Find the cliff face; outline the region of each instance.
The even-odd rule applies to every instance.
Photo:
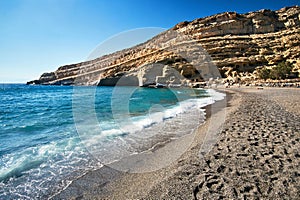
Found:
[[[238,78],[245,81],[256,79],[256,69],[264,66],[271,67],[283,61],[287,61],[293,64],[295,71],[300,70],[300,10],[298,6],[283,8],[277,11],[265,10],[243,14],[228,12],[194,20],[190,22],[181,22],[171,29],[156,36],[145,43],[89,61],[60,67],[54,72],[43,74],[39,80],[28,82],[30,84],[82,85],[113,85],[117,83],[121,85],[136,85],[145,86],[158,83],[167,84],[183,84],[220,77],[231,79]]]

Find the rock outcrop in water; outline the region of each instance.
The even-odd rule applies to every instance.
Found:
[[[42,74],[39,80],[31,81],[27,84],[79,85],[135,85],[146,86],[156,84],[166,84],[181,85],[216,78],[221,76],[230,80],[238,79],[244,81],[256,79],[256,70],[261,67],[271,67],[283,61],[287,61],[293,64],[295,71],[300,71],[300,9],[298,5],[293,7],[283,8],[277,11],[265,10],[243,14],[239,14],[235,12],[228,12],[194,20],[189,22],[181,22],[171,29],[160,34],[142,44],[92,60],[60,67],[54,72]]]

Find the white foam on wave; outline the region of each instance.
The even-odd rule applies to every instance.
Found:
[[[144,129],[163,122],[166,120],[171,119],[181,114],[183,114],[191,110],[199,110],[203,112],[202,108],[224,98],[225,94],[216,91],[212,89],[207,89],[205,95],[208,97],[196,98],[188,99],[178,103],[174,106],[168,107],[164,107],[160,105],[155,105],[149,110],[148,114],[140,116],[120,115],[113,115],[114,119],[107,121],[100,121],[98,125],[96,126],[92,124],[87,124],[85,128],[87,134],[86,136],[82,134],[80,136],[86,146],[91,147],[100,143],[98,142],[100,141],[117,137],[135,133],[140,132]]]
[[[127,146],[126,140],[130,140],[134,143],[136,138],[143,138],[145,139],[159,133],[153,129],[152,134],[147,131],[147,135],[145,132],[145,129],[149,129],[155,126],[162,126],[159,124],[164,124],[164,121],[171,121],[178,116],[182,117],[186,112],[188,116],[190,111],[194,111],[198,112],[198,117],[202,120],[201,118],[205,118],[204,107],[224,98],[225,94],[209,89],[205,95],[207,97],[189,99],[181,102],[178,102],[177,105],[167,108],[160,105],[155,105],[149,110],[148,114],[141,116],[137,116],[118,119],[113,119],[113,121],[108,122],[100,122],[100,129],[98,131],[91,127],[91,129],[86,131],[91,134],[83,140],[83,142],[91,152],[98,153],[102,151],[101,148],[106,148],[110,155],[113,150],[117,154],[123,151],[122,146]],[[101,131],[101,127],[105,127],[105,129]],[[178,119],[174,124],[178,123]],[[118,156],[114,159],[120,158]],[[186,122],[180,122],[184,124]],[[109,139],[109,142],[105,141]],[[129,149],[131,147],[126,147]],[[112,144],[114,145],[110,146]]]
[[[216,90],[210,89],[208,89],[206,90],[209,95],[214,101],[218,101],[224,99],[226,95],[225,93],[217,92]]]
[[[194,109],[198,109],[198,110],[208,105],[212,104],[216,101],[223,100],[226,95],[226,94],[218,92],[212,89],[207,89],[209,90],[206,90],[209,97],[190,99],[180,102],[176,105],[172,107],[168,108],[164,108],[164,109],[158,112],[150,113],[149,114],[144,116],[132,117],[130,119],[122,120],[127,122],[129,124],[123,123],[122,123],[120,127],[123,132],[129,133],[133,133],[149,127],[155,124],[161,123],[165,120],[170,119]]]
[[[151,149],[155,143],[168,138],[171,139],[175,139],[190,133],[194,129],[205,121],[205,113],[203,107],[204,107],[224,98],[225,94],[220,93],[213,90],[208,90],[204,95],[206,97],[189,99],[177,103],[177,105],[167,108],[160,105],[153,105],[154,109],[150,108],[148,114],[141,116],[128,117],[127,119],[116,119],[115,124],[111,123],[110,124],[112,128],[110,130],[108,126],[105,126],[106,130],[104,130],[97,135],[92,135],[87,142],[88,144],[88,148],[92,154],[100,161],[106,164],[143,151]],[[105,140],[109,137],[109,141]]]
[[[8,179],[12,177],[16,177],[21,176],[23,172],[31,169],[36,167],[42,163],[50,154],[52,154],[55,149],[55,144],[51,144],[43,145],[39,147],[32,147],[23,151],[23,152],[14,153],[5,155],[6,156],[1,159],[1,163],[5,163],[5,167],[4,165],[0,170],[0,181],[3,181]]]
[[[58,141],[31,147],[19,152],[14,152],[6,155],[0,158],[0,163],[2,166],[0,169],[0,199],[8,197],[10,198],[17,199],[22,195],[22,199],[43,198],[39,195],[47,194],[50,191],[60,190],[66,183],[72,179],[71,176],[79,176],[83,172],[95,167],[101,167],[101,164],[91,164],[88,159],[88,155],[84,148],[80,147],[78,144],[78,139],[74,138],[67,138],[64,140]],[[15,184],[19,182],[25,183],[17,186]]]

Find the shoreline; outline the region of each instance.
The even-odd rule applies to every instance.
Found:
[[[270,199],[283,198],[296,199],[300,191],[300,175],[298,171],[300,166],[300,155],[299,151],[300,131],[299,125],[300,117],[298,101],[300,96],[300,90],[290,89],[267,88],[262,90],[242,88],[220,89],[219,91],[230,93],[226,102],[226,107],[214,105],[206,106],[206,122],[198,127],[193,143],[187,151],[177,160],[167,167],[154,172],[142,173],[121,173],[116,170],[105,168],[101,171],[96,170],[73,182],[68,188],[52,199],[73,199],[77,198],[90,199],[212,199],[223,198],[227,199],[252,198],[265,198]],[[207,135],[212,137],[206,137],[203,133]],[[163,159],[167,156],[159,158]]]
[[[125,161],[119,160],[95,170],[88,172],[75,180],[60,192],[50,197],[52,199],[70,199],[79,197],[103,199],[114,198],[119,198],[112,194],[111,188],[119,186],[112,186],[118,183],[138,178],[140,183],[144,180],[151,180],[156,183],[156,180],[159,180],[166,175],[169,170],[173,167],[173,162],[161,169],[144,173],[130,173],[122,172],[125,170],[116,170],[120,166],[126,165],[129,162],[127,157]],[[155,154],[149,158],[153,161],[148,161],[142,165],[151,165],[152,163],[159,162],[159,159],[167,159],[168,155],[175,153],[171,151],[175,147],[188,145],[187,152],[193,146],[199,142],[195,136],[199,136],[199,129],[203,129],[202,126],[207,127],[210,123],[210,119],[212,116],[212,112],[220,112],[232,97],[231,92],[219,90],[217,92],[225,93],[226,94],[223,100],[218,101],[213,104],[207,105],[200,109],[205,109],[205,121],[201,123],[199,122],[198,126],[189,134],[174,139],[170,138],[161,142],[160,142],[149,149],[138,154],[132,155],[134,163],[136,159],[141,159],[145,153],[153,153]],[[134,187],[126,187],[129,191],[134,192]],[[200,134],[204,138],[206,131]],[[157,157],[156,153],[159,154],[158,159],[153,159],[153,157]],[[151,176],[158,178],[156,179],[151,178]],[[187,144],[191,140],[192,144]],[[142,158],[144,163],[145,158]],[[130,195],[126,198],[131,198]],[[148,182],[143,184],[150,184]],[[182,153],[186,155],[186,152]]]

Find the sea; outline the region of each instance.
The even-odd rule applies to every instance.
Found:
[[[116,87],[68,86],[48,86],[17,84],[0,84],[0,199],[35,199],[48,198],[58,193],[79,177],[92,170],[98,169],[109,163],[114,162],[128,155],[141,153],[150,149],[158,143],[165,139],[177,139],[192,132],[196,127],[205,122],[205,111],[204,107],[224,98],[225,95],[212,89],[166,88]]]

